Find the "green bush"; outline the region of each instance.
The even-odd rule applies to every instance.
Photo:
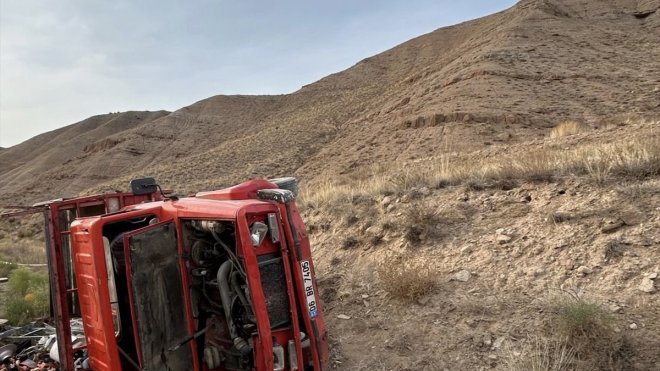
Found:
[[[49,308],[49,294],[48,277],[46,273],[40,272],[33,272],[25,268],[18,268],[13,270],[9,279],[5,315],[10,322],[15,325],[21,325],[29,322],[35,319],[47,316]]]
[[[19,267],[14,263],[8,263],[0,262],[0,277],[8,277],[12,272],[13,271]],[[0,256],[0,260],[4,260],[1,258]]]
[[[31,302],[27,301],[22,298],[15,296],[11,296],[13,297],[8,298],[5,309],[7,318],[11,324],[19,326],[31,322],[35,318],[34,309]]]

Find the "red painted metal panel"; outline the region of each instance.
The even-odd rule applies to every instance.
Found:
[[[50,274],[50,285],[53,313],[52,313],[57,335],[61,368],[65,371],[75,370],[71,337],[70,315],[71,309],[68,304],[67,297],[66,273],[61,236],[66,231],[59,218],[59,210],[73,210],[78,216],[82,205],[93,203],[107,203],[104,212],[108,212],[107,201],[112,198],[119,198],[120,208],[131,204],[159,200],[161,196],[157,194],[147,195],[134,195],[130,193],[117,192],[67,199],[61,199],[43,203],[40,205],[50,208],[44,212],[47,228],[47,244]],[[75,267],[75,258],[73,263]]]
[[[255,179],[239,184],[235,186],[219,190],[206,192],[199,192],[194,196],[201,199],[228,200],[236,200],[257,199],[257,190],[268,189],[275,189],[279,187],[273,183],[264,179]]]
[[[243,208],[238,210],[237,231],[237,247],[244,258],[245,268],[252,303],[256,303],[253,308],[256,318],[259,337],[254,346],[255,354],[261,354],[261,356],[255,357],[255,362],[262,362],[255,364],[257,370],[273,370],[273,347],[271,335],[271,330],[268,312],[265,305],[258,305],[266,302],[262,287],[258,261],[255,252],[252,248],[249,227],[247,223],[246,216],[247,210]],[[241,241],[249,241],[246,243]]]
[[[81,308],[82,312],[84,329],[90,358],[92,366],[95,371],[106,371],[120,370],[120,362],[116,344],[107,279],[107,274],[101,228],[98,218],[94,218],[72,223],[71,231],[74,239],[74,257],[79,296],[83,304]]]
[[[290,247],[293,274],[298,294],[301,315],[311,341],[314,370],[323,370],[328,369],[329,359],[329,351],[327,341],[327,334],[321,301],[317,300],[317,314],[314,318],[309,311],[305,300],[306,296],[306,292],[300,263],[303,261],[308,261],[311,272],[313,289],[316,294],[317,299],[319,299],[319,293],[316,281],[314,268],[311,257],[311,250],[304,223],[299,213],[297,206],[293,203],[279,205],[287,241]]]

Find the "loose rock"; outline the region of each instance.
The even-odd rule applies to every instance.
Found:
[[[502,346],[503,342],[507,339],[503,336],[499,336],[493,343],[492,348],[494,350],[498,349]]]
[[[622,310],[623,309],[619,306],[615,304],[611,304],[609,307],[610,311],[614,313],[620,313]]]
[[[347,315],[343,314],[341,314],[337,315],[337,317],[338,319],[347,320],[351,319],[351,317]]]
[[[625,225],[626,224],[621,221],[619,221],[611,224],[605,225],[605,226],[601,228],[601,232],[604,233],[610,233],[615,231]]]
[[[578,274],[585,275],[591,274],[593,271],[592,269],[586,266],[579,266],[577,270]]]
[[[467,270],[462,270],[453,275],[453,279],[457,281],[463,282],[467,282],[471,277],[471,273]]]
[[[422,306],[424,306],[430,301],[430,297],[428,296],[424,296],[422,297],[417,299],[417,303]]]
[[[643,278],[639,286],[638,285],[639,290],[644,292],[647,293],[653,293],[656,291],[654,285],[654,281],[648,277],[644,277],[646,278]]]
[[[511,241],[512,238],[510,236],[502,234],[498,234],[496,238],[498,244],[505,244]]]

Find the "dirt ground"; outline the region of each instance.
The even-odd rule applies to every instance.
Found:
[[[437,190],[415,202],[414,207],[464,210],[463,220],[437,224],[438,236],[424,240],[421,247],[409,247],[398,231],[387,232],[376,245],[364,226],[384,214],[379,200],[350,226],[343,225],[341,215],[306,215],[312,225],[325,225],[312,234],[315,258],[332,339],[334,368],[346,370],[457,370],[504,369],[503,359],[539,332],[551,317],[549,313],[559,297],[579,296],[599,304],[613,315],[616,330],[625,334],[634,345],[629,369],[646,370],[660,369],[660,299],[657,293],[642,292],[638,287],[644,278],[660,271],[660,178],[617,184],[600,188],[578,180],[545,184],[525,183],[511,190],[474,191],[459,187]],[[390,298],[377,273],[379,263],[394,266],[401,263],[397,258],[422,260],[433,270],[435,284],[431,292],[414,301]],[[392,212],[395,223],[404,218],[405,210],[414,205],[400,201]],[[629,218],[625,225],[610,233],[603,233],[603,227],[620,217]],[[359,242],[350,247],[341,247],[346,236],[357,236]],[[577,215],[574,219],[558,222],[547,219],[555,215]],[[457,279],[456,274],[464,270],[469,272],[466,283]],[[497,241],[502,234],[512,238],[504,243]]]

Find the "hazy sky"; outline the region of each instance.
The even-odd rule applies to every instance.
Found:
[[[0,0],[0,146],[9,147],[41,133],[79,121],[95,114],[131,110],[174,110],[216,94],[279,94],[292,92],[329,74],[348,68],[360,60],[390,48],[409,39],[442,27],[502,10],[514,4],[513,0],[465,1],[433,0],[375,0],[371,1],[349,0],[315,1],[303,0],[256,1],[90,0]]]

